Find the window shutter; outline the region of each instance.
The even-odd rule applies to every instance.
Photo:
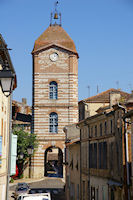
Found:
[[[17,135],[13,135],[12,133],[12,138],[11,142],[12,140],[11,149],[11,162],[10,175],[12,175],[16,174],[16,164],[17,150]]]
[[[2,165],[2,136],[0,136],[0,168]]]

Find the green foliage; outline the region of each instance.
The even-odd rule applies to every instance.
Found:
[[[30,155],[28,155],[27,148],[30,146],[32,146],[34,150],[35,153],[35,151],[38,146],[38,142],[35,134],[31,134],[25,131],[24,130],[24,129],[17,126],[13,129],[13,134],[16,135],[17,135],[17,155],[18,159],[17,160],[17,164],[19,171],[19,175],[21,175],[22,174],[25,167],[25,166],[29,160]],[[21,158],[20,154],[23,154],[23,158]]]
[[[15,180],[11,177],[10,183],[13,183],[14,181]]]
[[[20,176],[19,174],[19,179],[22,179],[24,177],[22,173]]]

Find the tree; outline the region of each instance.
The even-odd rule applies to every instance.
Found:
[[[13,134],[16,135],[17,135],[17,165],[19,173],[19,176],[23,174],[23,172],[27,165],[29,161],[29,159],[31,155],[29,155],[27,150],[29,146],[33,148],[33,155],[38,146],[38,141],[35,134],[31,134],[25,131],[24,130],[24,129],[19,127],[15,127],[13,130]]]

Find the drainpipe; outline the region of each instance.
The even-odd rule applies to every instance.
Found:
[[[81,131],[80,132],[80,185],[79,186],[80,190],[79,193],[80,191],[79,198],[82,199],[82,178],[81,175],[82,177],[81,172],[82,174],[81,169],[82,164],[81,161],[82,163],[81,154]],[[76,125],[76,128],[80,130],[81,130],[80,128],[80,126]]]
[[[129,161],[128,144],[128,139],[127,128],[127,124],[125,119],[123,119],[124,123],[124,145],[125,157],[126,171],[126,177],[127,175],[126,179],[127,177],[126,184],[127,196],[127,200],[130,200],[130,180],[129,177],[130,179],[129,174],[129,163],[128,165]],[[127,109],[126,108],[122,106],[118,103],[118,106],[123,110],[125,114],[127,113]]]
[[[8,104],[10,104],[9,108],[10,110],[9,125],[9,134],[8,138],[9,136],[8,141],[8,160],[7,175],[7,179],[6,194],[6,200],[9,200],[9,183],[10,179],[11,167],[11,150],[12,136],[12,93],[9,98],[10,103]]]
[[[68,130],[66,126],[63,128],[63,130],[65,134],[65,160],[64,158],[65,162],[64,163],[66,164],[65,177],[65,182],[66,184],[65,187],[66,185],[65,190],[65,195],[66,199],[70,199],[70,188],[67,186],[69,186],[69,182],[71,182],[67,179],[68,167],[66,163],[66,162],[70,162],[68,161],[69,159],[67,155],[68,155],[68,148],[70,148],[66,146],[67,140],[67,132]],[[69,173],[69,179],[70,177],[70,171]]]
[[[82,199],[82,170],[81,169],[82,165],[81,152],[81,130],[80,132],[80,199]]]

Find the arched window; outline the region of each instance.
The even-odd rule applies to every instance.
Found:
[[[50,82],[49,89],[49,95],[50,99],[57,99],[58,97],[58,86],[56,82],[55,81],[51,81],[53,82]]]
[[[58,117],[57,113],[52,112],[51,114],[50,112],[49,122],[50,126],[49,124],[50,132],[53,133],[57,133],[58,131]]]

